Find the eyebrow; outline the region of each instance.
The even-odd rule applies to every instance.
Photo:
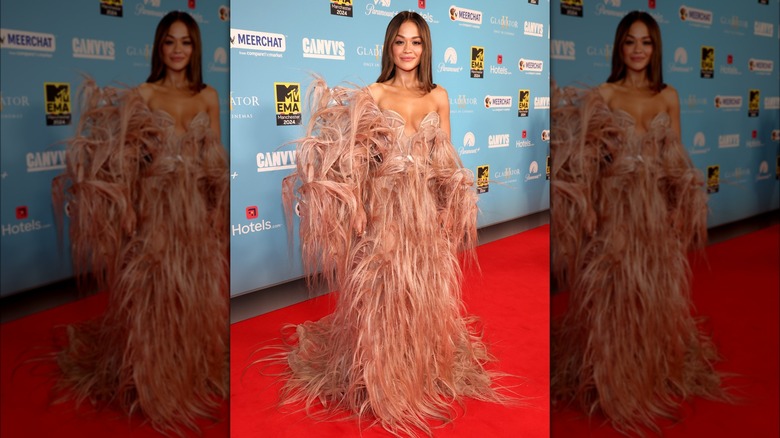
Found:
[[[652,37],[650,35],[638,36],[633,35],[629,33],[628,32],[627,36],[635,39],[643,39],[645,38],[652,39]]]
[[[409,39],[420,38],[421,40],[421,36],[417,35],[411,36],[412,37],[407,37],[403,35],[397,33],[396,38],[400,37],[402,38]]]

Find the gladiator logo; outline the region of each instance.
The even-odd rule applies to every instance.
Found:
[[[780,96],[773,96],[769,97],[765,97],[764,100],[764,109],[769,110],[773,110],[780,109]]]
[[[100,11],[101,15],[113,16],[116,17],[123,17],[123,0],[100,0]]]
[[[758,117],[759,113],[760,101],[760,90],[756,89],[750,89],[748,99],[748,117]]]
[[[524,21],[524,34],[526,35],[538,37],[543,37],[544,31],[544,24],[542,23],[528,21]]]
[[[715,50],[715,48],[710,46],[701,46],[701,68],[700,77],[705,78],[712,79],[714,76]]]
[[[484,78],[484,47],[472,46],[471,49],[471,63],[470,78]]]
[[[530,89],[520,89],[518,93],[518,117],[528,117],[530,105]]]
[[[561,14],[563,15],[581,17],[583,16],[583,0],[561,0]]]
[[[576,58],[575,42],[567,40],[559,40],[553,39],[551,42],[551,53],[550,55],[552,59],[567,60],[575,60]]]
[[[448,47],[444,53],[444,61],[438,64],[438,72],[445,72],[458,73],[462,71],[464,67],[455,67],[458,60],[458,56],[456,50],[452,47]]]
[[[467,9],[458,7],[453,5],[449,9],[449,13],[451,21],[455,21],[464,23],[463,25],[471,27],[479,27],[482,22],[482,12],[480,11]]]
[[[679,10],[679,14],[681,21],[684,21],[702,26],[708,26],[712,24],[713,14],[711,11],[693,8],[686,6],[681,6]]]
[[[771,37],[773,36],[773,23],[756,21],[754,23],[754,34],[758,36]]]
[[[719,165],[712,165],[707,167],[707,194],[716,193],[719,191],[719,174],[720,172]]]
[[[773,72],[773,61],[769,60],[750,58],[748,61],[748,67],[751,72],[762,74],[768,74]]]
[[[70,124],[71,118],[71,108],[70,87],[70,83],[47,82],[44,83],[46,114],[46,122],[47,126],[60,126]]]
[[[741,108],[742,104],[742,96],[723,96],[717,95],[714,99],[714,104],[716,108],[723,109],[736,109]]]
[[[257,172],[265,172],[289,169],[295,169],[296,165],[296,150],[282,150],[284,151],[261,152],[256,155]]]
[[[73,38],[72,42],[73,58],[81,58],[105,60],[115,60],[115,47],[113,41],[102,40],[81,38]]]
[[[521,72],[532,74],[540,74],[543,70],[543,61],[539,60],[534,60],[521,58],[518,62],[518,67]]]
[[[308,58],[312,58],[338,60],[345,60],[345,49],[343,41],[320,39],[312,39],[303,37],[302,41],[303,57]]]
[[[300,83],[284,83],[274,82],[275,94],[277,126],[288,125],[301,125],[301,117]]]
[[[330,11],[331,15],[334,15],[346,17],[353,17],[353,0],[330,0]]]
[[[481,194],[489,192],[489,165],[481,165],[477,167],[477,194]]]
[[[230,38],[230,44],[232,48],[243,49],[267,52],[286,52],[286,40],[285,35],[273,33],[252,31],[237,29],[231,29]],[[281,53],[276,53],[272,54],[264,54],[255,56],[263,56],[282,57]]]
[[[550,180],[551,170],[551,157],[552,156],[548,155],[546,157],[546,172],[545,170],[546,176],[545,180]]]
[[[510,143],[510,134],[492,134],[494,135],[489,135],[488,140],[488,148],[499,148],[508,147]]]
[[[505,111],[512,107],[512,96],[495,96],[487,95],[484,100],[485,108],[495,110],[501,111]]]

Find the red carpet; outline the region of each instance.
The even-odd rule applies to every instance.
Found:
[[[465,413],[450,424],[434,431],[435,437],[549,437],[549,226],[544,226],[482,246],[477,251],[483,274],[468,273],[464,287],[464,299],[469,313],[479,316],[484,323],[485,337],[492,354],[498,358],[496,369],[525,378],[516,392],[531,399],[525,401],[526,406],[506,406],[467,400]],[[236,438],[264,436],[285,437],[374,437],[390,435],[382,429],[374,427],[361,432],[356,422],[317,422],[300,413],[280,413],[276,407],[280,383],[269,377],[262,376],[256,368],[247,369],[250,354],[263,344],[279,337],[279,329],[283,324],[317,320],[332,311],[333,298],[328,295],[231,325],[231,437]]]
[[[0,325],[0,339],[2,344],[0,379],[1,388],[0,405],[0,434],[3,438],[30,437],[86,438],[160,437],[164,436],[138,419],[129,420],[117,411],[109,410],[96,411],[87,403],[78,407],[72,402],[51,404],[51,390],[54,380],[50,377],[57,368],[53,363],[33,365],[23,360],[42,355],[43,349],[53,347],[53,327],[90,319],[99,316],[107,306],[107,294],[102,293],[69,304]],[[204,438],[228,437],[228,403],[224,402],[220,411],[221,422],[215,423],[205,420],[199,422]],[[198,436],[193,432],[187,436]]]
[[[698,314],[707,317],[703,327],[710,332],[723,359],[717,366],[717,370],[737,375],[725,381],[734,394],[742,399],[736,404],[727,404],[698,399],[684,406],[681,423],[661,422],[665,438],[690,437],[780,437],[779,413],[780,409],[780,274],[780,226],[774,226],[708,247],[706,258],[698,257],[693,263],[693,299]],[[590,422],[579,413],[572,410],[552,413],[552,437],[623,437],[610,427],[603,425],[603,417],[594,417]],[[566,293],[556,295],[552,300],[552,313],[559,316],[565,309]]]

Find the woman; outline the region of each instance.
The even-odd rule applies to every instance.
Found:
[[[432,83],[430,30],[423,18],[415,12],[400,12],[389,22],[385,38],[381,73],[377,82],[362,90],[342,88],[328,89],[322,81],[315,83],[312,95],[313,108],[308,137],[299,141],[297,171],[285,180],[284,197],[288,211],[292,211],[293,189],[297,183],[301,221],[301,238],[305,268],[310,274],[320,270],[331,287],[339,289],[336,312],[316,322],[308,322],[296,327],[284,352],[277,356],[289,369],[283,395],[283,403],[304,402],[307,408],[322,403],[327,417],[349,416],[380,425],[393,434],[416,435],[416,430],[431,434],[429,420],[445,423],[453,417],[452,401],[461,402],[465,396],[494,401],[503,400],[491,386],[493,376],[482,367],[490,358],[470,319],[461,316],[459,250],[473,251],[476,238],[476,196],[471,172],[463,168],[449,140],[449,103],[446,90]]]
[[[146,83],[132,90],[100,89],[89,79],[82,90],[82,113],[77,135],[67,143],[67,171],[54,180],[53,193],[56,208],[67,200],[74,265],[81,276],[90,271],[108,291],[108,309],[100,319],[67,327],[68,343],[56,357],[62,371],[59,387],[79,401],[88,400],[99,405],[115,405],[129,415],[140,413],[159,431],[182,433],[182,427],[197,429],[196,417],[211,416],[227,394],[227,204],[228,188],[226,152],[219,140],[219,112],[217,91],[202,83],[200,31],[191,16],[183,12],[170,12],[160,21],[155,35],[151,74]]]
[[[642,425],[658,431],[655,421],[660,416],[673,417],[681,400],[696,396],[718,399],[725,398],[718,373],[712,368],[717,355],[709,338],[699,331],[690,312],[688,250],[702,248],[706,241],[706,201],[701,174],[691,164],[680,141],[680,110],[677,92],[662,81],[661,36],[657,23],[648,13],[636,11],[626,15],[617,26],[612,57],[612,71],[606,83],[591,92],[561,91],[552,114],[552,154],[553,172],[552,215],[553,263],[559,282],[571,290],[567,313],[552,330],[552,397],[559,403],[576,403],[588,415],[600,410],[620,432],[641,432]]]

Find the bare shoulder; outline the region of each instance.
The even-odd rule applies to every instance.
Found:
[[[205,101],[209,104],[218,104],[219,97],[216,89],[206,84],[206,87],[200,91],[200,94]]]
[[[660,96],[664,103],[664,104],[669,111],[673,112],[679,109],[680,105],[679,97],[678,93],[676,89],[670,85],[668,85],[660,92]]]
[[[444,104],[448,104],[449,102],[448,94],[445,88],[441,85],[437,85],[436,87],[431,90],[430,94],[437,106],[440,106]]]
[[[384,94],[385,90],[385,85],[377,82],[368,85],[367,89],[370,95],[371,95],[375,102],[378,102]]]
[[[154,84],[145,82],[136,87],[136,89],[141,96],[144,101],[147,102],[150,100],[154,93]]]
[[[615,93],[616,88],[616,84],[612,83],[604,83],[597,87],[597,90],[601,96],[606,102],[610,102]]]

